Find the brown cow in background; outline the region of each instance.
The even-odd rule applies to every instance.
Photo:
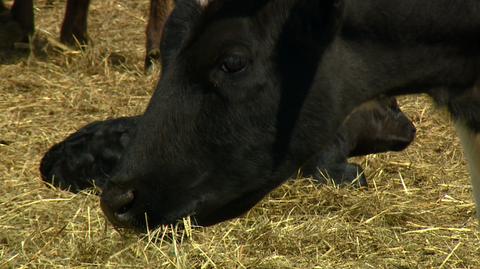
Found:
[[[15,0],[10,10],[5,5],[3,0],[0,0],[0,23],[5,29],[0,30],[0,47],[10,46],[16,42],[27,42],[34,32],[34,23],[33,0]],[[154,61],[160,60],[160,42],[165,21],[174,5],[173,0],[150,0],[150,6],[149,17],[146,32],[147,39],[146,44],[145,68],[149,69]],[[60,41],[65,44],[72,45],[88,43],[87,26],[88,8],[91,0],[67,0],[66,11],[60,34]]]

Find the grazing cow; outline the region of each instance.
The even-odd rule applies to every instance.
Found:
[[[152,227],[176,222],[183,217],[191,216],[198,225],[211,225],[243,214],[308,161],[320,155],[334,141],[338,128],[353,109],[362,103],[384,94],[389,95],[428,92],[439,104],[447,106],[456,121],[470,166],[475,202],[480,207],[480,126],[480,90],[475,87],[480,73],[480,1],[438,0],[434,1],[402,0],[221,0],[204,1],[177,0],[176,7],[167,22],[160,48],[173,48],[162,54],[163,73],[145,113],[138,121],[136,131],[101,195],[101,206],[109,220],[117,226],[143,229],[147,224]]]
[[[2,0],[0,0],[0,25],[6,29],[13,27],[7,24],[6,17],[10,18],[9,23],[13,22],[17,22],[16,28],[21,30],[14,32],[2,29],[0,32],[0,37],[4,36],[3,40],[0,44],[7,43],[12,44],[19,41],[28,42],[29,37],[34,33],[34,25],[33,0],[15,0],[9,13]],[[145,68],[150,69],[153,62],[159,60],[160,56],[160,52],[159,48],[165,21],[173,7],[173,0],[151,0],[149,16],[146,33],[147,38],[146,47]],[[61,30],[60,37],[61,42],[71,45],[76,45],[77,43],[84,44],[88,44],[87,25],[87,17],[90,0],[67,0],[65,15]]]
[[[389,151],[398,151],[404,149],[413,141],[415,134],[415,128],[408,118],[401,112],[394,97],[387,98],[379,98],[361,105],[352,112],[339,129],[335,142],[322,152],[322,157],[303,167],[304,175],[313,177],[322,183],[326,181],[322,173],[328,174],[338,185],[349,184],[359,177],[360,186],[366,186],[367,182],[358,165],[347,163],[347,157],[364,155]],[[51,148],[45,155],[41,162],[40,169],[44,181],[49,182],[58,187],[75,192],[94,186],[103,188],[123,153],[133,134],[140,116],[136,116],[90,123]]]
[[[400,151],[404,149],[413,141],[416,132],[416,128],[408,118],[402,113],[394,97],[381,97],[367,102],[356,108],[350,113],[340,127],[333,142],[325,147],[317,156],[308,162],[301,168],[304,176],[311,176],[318,181],[323,182],[330,177],[336,185],[341,185],[350,184],[356,180],[360,186],[367,186],[367,181],[363,174],[363,170],[358,164],[347,163],[347,158],[391,151]]]

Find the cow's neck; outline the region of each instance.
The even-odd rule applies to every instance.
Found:
[[[343,0],[343,16],[342,21],[344,34],[348,34],[353,38],[357,37],[362,38],[366,35],[371,39],[376,39],[380,41],[393,42],[434,43],[447,40],[451,43],[478,43],[480,39],[479,33],[480,27],[480,2],[473,0],[456,1],[446,0],[427,1],[409,0]]]
[[[450,89],[467,89],[472,87],[477,80],[480,68],[480,4],[476,1],[462,1],[457,4],[437,4],[447,0],[431,1],[397,0],[366,1],[344,0],[343,5],[341,23],[333,39],[322,54],[315,80],[314,90],[324,96],[326,91],[331,91],[334,98],[333,103],[339,107],[338,115],[346,116],[356,106],[381,94],[394,95],[425,92],[429,93],[437,88]],[[462,13],[454,13],[461,9]]]

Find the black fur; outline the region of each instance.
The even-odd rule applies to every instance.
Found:
[[[363,187],[367,186],[367,182],[360,166],[355,164],[349,164],[346,159],[350,157],[390,151],[398,151],[404,149],[413,141],[415,134],[415,128],[406,116],[402,113],[393,97],[380,98],[362,105],[353,111],[338,130],[335,142],[316,156],[302,168],[304,176],[313,176],[319,183],[324,183],[330,178],[338,185],[350,184],[356,180]],[[111,174],[124,152],[135,132],[139,116],[96,122],[89,124],[52,147],[45,155],[41,162],[40,169],[44,181],[48,182],[60,188],[76,192],[95,186],[101,188],[105,185]]]
[[[108,218],[118,226],[141,228],[145,227],[145,213],[151,226],[173,223],[190,214],[199,225],[208,225],[241,215],[289,177],[306,162],[328,148],[335,141],[336,131],[350,112],[360,104],[384,94],[390,95],[426,92],[447,104],[456,118],[467,123],[474,131],[479,129],[479,108],[477,94],[473,89],[479,75],[480,15],[480,2],[472,0],[443,0],[429,1],[407,0],[272,0],[268,1],[248,0],[213,0],[200,15],[196,9],[182,7],[196,4],[192,1],[180,0],[167,24],[163,48],[173,46],[169,39],[181,40],[179,48],[171,48],[162,77],[144,115],[139,120],[136,134],[102,194],[101,205]],[[234,69],[239,72],[225,72]]]
[[[69,136],[63,141],[53,146],[44,156],[41,161],[40,170],[43,180],[50,183],[55,186],[75,192],[94,186],[103,188],[122,155],[131,138],[134,136],[137,119],[139,117],[130,117],[96,122],[91,123]]]

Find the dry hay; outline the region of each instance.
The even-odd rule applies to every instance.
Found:
[[[329,186],[320,187],[306,180],[288,182],[266,198],[244,217],[207,228],[195,228],[172,239],[169,234],[159,230],[141,235],[114,230],[106,221],[98,206],[98,198],[88,192],[76,195],[45,187],[39,177],[38,166],[40,158],[47,148],[81,126],[94,120],[140,113],[149,99],[156,77],[143,75],[144,29],[148,1],[93,1],[90,17],[90,33],[95,45],[84,52],[61,50],[53,42],[58,35],[65,4],[54,1],[37,1],[36,11],[39,40],[51,40],[37,45],[36,55],[18,59],[0,68],[0,268],[53,268],[57,267],[162,268],[480,268],[480,236],[467,173],[458,141],[445,114],[439,113],[425,97],[402,98],[403,107],[419,128],[416,142],[405,152],[370,156],[356,160],[364,166],[371,186],[369,190],[339,189]]]

